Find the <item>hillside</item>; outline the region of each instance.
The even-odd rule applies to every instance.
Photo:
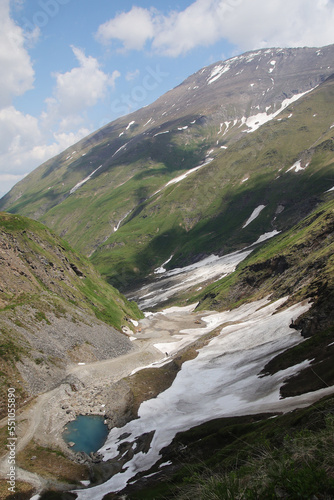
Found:
[[[29,457],[38,449],[50,458],[57,440],[48,441],[49,426],[57,438],[60,425],[79,412],[86,413],[86,402],[108,421],[110,432],[104,446],[90,457],[70,453],[62,442],[63,471],[69,457],[84,466],[90,484],[80,484],[79,474],[66,474],[66,485],[52,473],[52,482],[40,487],[41,499],[107,500],[115,498],[146,499],[254,499],[301,498],[326,500],[334,496],[333,432],[334,266],[334,46],[320,48],[267,49],[249,53],[205,67],[151,105],[111,123],[39,167],[11,190],[0,202],[1,209],[9,210],[0,217],[0,319],[3,386],[16,379],[22,398],[50,389],[63,382],[68,364],[78,364],[68,381],[72,391],[58,387],[58,397],[45,393],[43,430],[20,457],[22,467],[48,478],[49,471],[39,456],[38,469]],[[125,327],[132,329],[131,342],[119,331]],[[132,350],[129,355],[95,364],[90,362],[119,356]],[[129,299],[115,291],[115,284]],[[131,320],[142,318],[136,328]]]
[[[64,377],[66,367],[70,364],[114,357],[129,351],[133,348],[126,336],[120,332],[122,326],[132,327],[131,318],[140,318],[141,314],[136,305],[127,301],[118,291],[105,283],[90,263],[69,247],[69,245],[41,224],[23,217],[0,213],[0,347],[1,363],[0,382],[2,387],[14,386],[22,398],[31,396],[56,386]],[[3,398],[7,393],[2,389]],[[1,414],[5,406],[1,404]]]
[[[285,229],[310,212],[323,192],[332,187],[330,174],[333,115],[333,58],[334,46],[319,49],[275,49],[252,52],[204,68],[151,105],[124,118],[118,119],[37,169],[18,184],[1,201],[1,208],[43,221],[80,251],[89,256],[108,280],[123,290],[128,290],[173,255],[168,268],[191,262],[212,251],[226,252],[246,245],[268,231]],[[242,231],[242,226],[255,208],[262,205],[266,206],[257,220]]]

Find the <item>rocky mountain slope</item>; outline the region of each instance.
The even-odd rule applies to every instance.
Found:
[[[41,224],[23,217],[0,213],[0,361],[1,365],[0,380],[1,387],[14,386],[21,398],[30,396],[54,387],[64,379],[67,365],[75,363],[85,362],[114,357],[129,351],[133,348],[128,338],[120,331],[122,327],[134,327],[129,319],[142,317],[136,305],[127,301],[118,291],[105,283],[90,263],[70,248],[68,244],[62,240]],[[1,412],[5,410],[5,405],[1,405]],[[7,393],[2,390],[2,399]]]
[[[64,237],[77,249],[89,256],[110,282],[126,291],[173,255],[168,267],[191,262],[212,251],[224,252],[242,247],[268,231],[288,228],[313,208],[321,194],[333,185],[330,175],[333,114],[333,80],[329,78],[333,72],[334,46],[318,49],[271,49],[252,52],[204,68],[149,106],[111,123],[37,169],[18,184],[1,201],[1,208],[39,219]],[[263,210],[253,223],[241,230],[253,210],[263,206]]]

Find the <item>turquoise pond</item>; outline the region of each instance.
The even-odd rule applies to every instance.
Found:
[[[108,434],[108,427],[104,423],[104,418],[99,416],[89,415],[79,415],[75,420],[68,423],[63,433],[63,438],[67,444],[72,442],[76,443],[70,448],[77,452],[83,451],[88,454],[92,452],[96,452],[105,442]]]

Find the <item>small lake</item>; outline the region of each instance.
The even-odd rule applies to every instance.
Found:
[[[63,438],[67,444],[74,442],[74,446],[71,446],[71,449],[76,452],[84,452],[88,454],[92,452],[96,452],[105,442],[109,431],[107,425],[104,424],[104,417],[93,415],[79,415],[75,420],[68,423],[63,433]]]

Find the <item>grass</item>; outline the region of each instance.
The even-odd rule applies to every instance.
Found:
[[[273,418],[267,415],[248,416],[214,420],[177,435],[172,444],[163,450],[161,462],[172,461],[173,466],[168,473],[162,473],[149,481],[125,490],[130,500],[148,499],[209,500],[245,500],[312,499],[315,495],[318,499],[329,500],[334,495],[334,456],[332,451],[334,442],[334,397],[329,397],[303,410],[298,410]]]
[[[299,101],[290,106],[280,115],[281,121],[273,120],[251,134],[245,134],[225,151],[220,153],[214,161],[178,184],[167,187],[157,194],[153,194],[174,176],[198,165],[208,150],[217,141],[217,127],[208,123],[191,127],[184,134],[175,131],[184,122],[180,120],[165,125],[172,132],[155,137],[136,135],[141,129],[132,129],[127,139],[118,137],[120,129],[116,123],[108,129],[108,136],[103,133],[87,155],[68,162],[65,154],[39,168],[24,182],[26,189],[22,197],[10,206],[10,210],[32,215],[41,219],[57,232],[64,235],[73,246],[87,255],[92,255],[92,260],[109,282],[125,290],[140,282],[157,266],[174,254],[170,267],[186,264],[201,255],[216,252],[229,252],[251,243],[271,228],[285,231],[313,210],[325,191],[332,186],[333,161],[331,131],[333,111],[333,81],[329,80]],[[88,182],[72,195],[68,196],[70,188],[87,175],[98,161],[104,167]],[[285,172],[300,156],[311,162],[303,172]],[[260,204],[266,205],[260,216],[243,230],[243,224],[255,207]],[[120,156],[113,159],[111,153],[124,144],[130,142]],[[113,228],[129,210],[133,210],[116,233]],[[33,199],[33,190],[41,194],[44,201]],[[284,206],[284,211],[277,213],[278,206]],[[39,207],[43,204],[46,208],[40,214]]]
[[[36,442],[32,442],[17,455],[17,465],[30,472],[35,473],[49,480],[63,482],[72,484],[79,484],[81,480],[85,480],[89,479],[89,472],[88,467],[74,463],[67,458],[61,451],[40,446]]]

